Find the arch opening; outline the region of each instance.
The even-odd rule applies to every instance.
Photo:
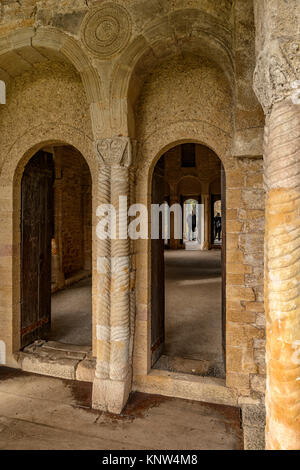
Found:
[[[41,349],[51,347],[68,350],[69,344],[90,349],[92,342],[92,295],[91,291],[92,277],[92,182],[90,170],[86,161],[80,152],[70,145],[59,144],[51,146],[43,147],[34,154],[26,164],[21,178],[20,233],[20,341],[20,348],[30,352],[37,347]]]
[[[214,151],[204,145],[190,142],[177,145],[166,151],[156,163],[152,176],[151,195],[152,204],[169,204],[171,211],[168,220],[162,221],[161,239],[151,241],[151,364],[153,368],[203,376],[225,377],[225,270],[226,228],[225,224],[226,206],[225,195],[226,189],[224,168],[221,161]],[[182,230],[180,239],[176,233],[175,211],[171,207],[176,204],[180,213]],[[220,241],[215,237],[216,226],[221,224]],[[220,215],[215,216],[215,212],[219,207]],[[170,225],[168,230],[164,230],[168,222]],[[165,240],[168,232],[169,239]]]
[[[18,30],[11,33],[7,36],[7,42],[3,42],[4,47],[0,45],[0,78],[9,87],[11,81],[25,72],[30,72],[39,64],[56,63],[69,64],[80,74],[88,103],[98,102],[101,98],[101,88],[100,77],[90,62],[85,52],[78,41],[59,30],[53,28],[45,30],[28,27],[21,31]]]

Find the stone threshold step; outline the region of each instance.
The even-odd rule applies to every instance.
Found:
[[[74,380],[89,382],[93,382],[94,378],[96,363],[96,359],[92,357],[92,351],[90,346],[82,346],[67,344],[51,341],[37,341],[26,347],[19,354],[19,364],[21,369],[28,372],[60,378]]]

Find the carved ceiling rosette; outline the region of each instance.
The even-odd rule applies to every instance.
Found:
[[[119,5],[112,3],[106,3],[91,10],[84,19],[82,27],[82,38],[83,42],[89,51],[96,55],[101,59],[105,60],[121,52],[129,41],[131,34],[131,27],[132,29],[131,19],[126,9]]]

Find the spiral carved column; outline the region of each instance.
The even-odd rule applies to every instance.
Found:
[[[111,303],[111,349],[110,378],[114,380],[125,380],[128,373],[130,317],[129,312],[130,257],[129,254],[129,240],[127,236],[127,207],[122,207],[119,203],[119,198],[129,195],[129,180],[128,167],[114,166],[112,169],[112,204],[116,207],[120,207],[117,216],[117,226],[119,230],[117,238],[111,242],[112,266]],[[125,228],[126,238],[122,238],[120,231]]]
[[[267,414],[266,445],[268,449],[300,449],[300,106],[286,100],[273,106],[265,131],[265,183],[267,192],[266,209],[265,268],[265,298],[267,321],[267,376],[266,409]]]
[[[97,239],[97,265],[98,287],[98,296],[96,300],[96,322],[97,354],[96,377],[101,379],[105,379],[109,378],[110,348],[110,273],[111,269],[110,250],[110,240],[108,239]],[[104,161],[100,159],[100,164],[98,184],[98,193],[97,206],[110,203],[110,167],[106,165]]]
[[[97,358],[96,375],[93,387],[93,408],[105,410],[115,413],[120,413],[125,405],[131,390],[131,378],[130,349],[132,306],[130,290],[131,256],[127,228],[127,207],[130,202],[130,167],[132,159],[132,144],[129,138],[123,137],[115,137],[110,139],[103,139],[97,142],[97,150],[100,163],[99,198],[101,204],[111,204],[116,212],[116,234],[103,240],[97,238],[98,252],[98,275],[100,282],[100,297],[97,302],[98,319],[97,330]]]

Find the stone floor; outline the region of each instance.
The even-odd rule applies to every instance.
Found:
[[[133,394],[122,416],[109,415],[91,409],[91,384],[52,378],[0,367],[0,449],[13,450],[17,449],[28,450],[60,449],[64,450],[81,449],[107,450],[132,449],[173,449],[177,450],[210,449],[242,449],[242,432],[240,426],[240,413],[238,408],[137,393]]]
[[[92,318],[91,277],[78,282],[67,288],[52,295],[51,304],[51,332],[48,339],[50,340],[68,344],[85,345],[91,345],[92,339]]]
[[[213,250],[204,252],[179,250],[177,251],[166,251],[165,255],[166,277],[166,308],[165,323],[166,341],[164,355],[195,360],[207,361],[217,365],[222,363],[221,295],[221,250]]]

